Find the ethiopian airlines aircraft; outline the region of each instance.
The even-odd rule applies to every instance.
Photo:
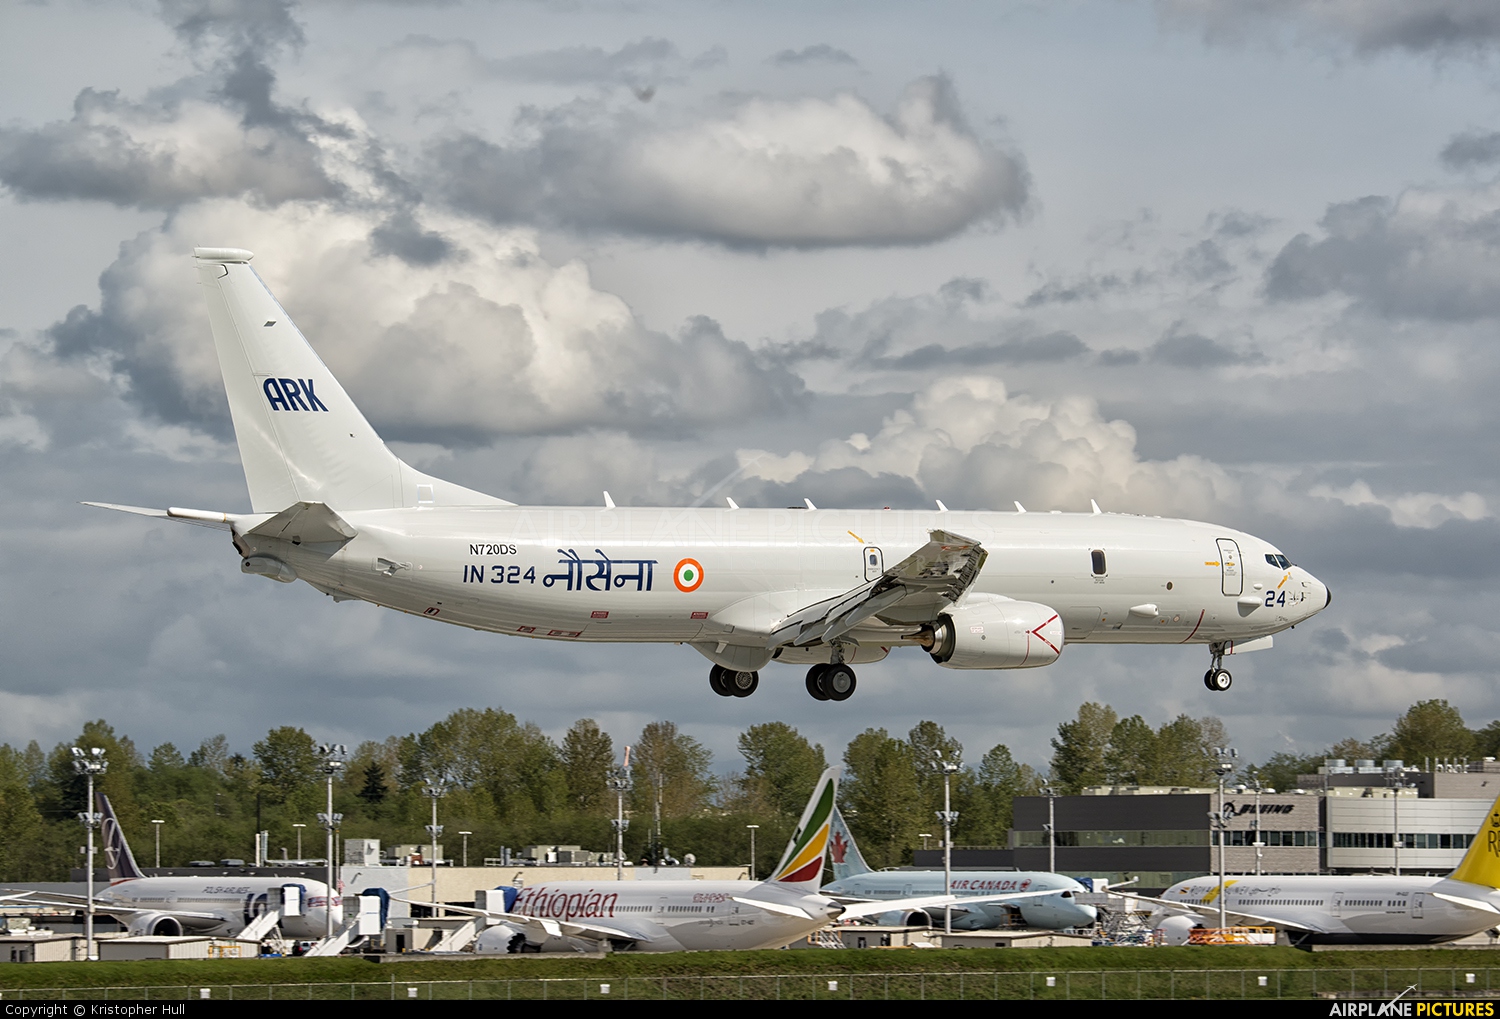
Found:
[[[855,690],[854,664],[882,660],[893,647],[920,646],[943,668],[972,670],[1031,668],[1055,662],[1066,643],[1200,644],[1210,651],[1209,689],[1229,689],[1224,655],[1268,647],[1271,636],[1312,616],[1331,602],[1328,588],[1264,540],[1219,525],[1123,514],[990,512],[833,510],[802,508],[617,508],[606,494],[602,508],[521,506],[416,472],[388,449],[250,266],[249,250],[199,247],[194,253],[250,495],[251,513],[95,505],[229,530],[243,570],[289,584],[300,579],[339,601],[357,599],[473,629],[554,641],[687,643],[712,662],[709,684],[721,696],[749,696],[770,661],[807,667],[806,690],[819,700],[846,700]]]
[[[499,901],[474,908],[445,905],[443,909],[484,919],[489,925],[476,941],[477,952],[574,951],[603,947],[649,952],[782,947],[840,919],[853,919],[896,910],[935,910],[958,901],[957,896],[934,895],[879,902],[841,903],[818,889],[829,844],[840,768],[823,772],[771,878],[761,882],[676,880],[566,881],[524,887],[499,887]]]
[[[1445,877],[1356,875],[1239,876],[1225,880],[1224,907],[1232,922],[1269,924],[1286,929],[1293,943],[1435,943],[1456,940],[1500,925],[1500,802],[1498,798],[1457,868]],[[1218,879],[1208,876],[1177,883],[1155,900],[1169,916],[1157,917],[1157,926],[1184,937],[1190,928],[1218,918]]]
[[[103,851],[109,874],[109,885],[94,896],[95,911],[114,917],[128,928],[130,935],[175,935],[190,934],[264,937],[278,925],[285,936],[295,939],[323,939],[329,894],[325,882],[301,878],[271,878],[206,874],[202,877],[168,876],[148,877],[140,870],[109,801],[103,793],[96,793],[96,808],[100,814]],[[46,892],[17,892],[5,897],[12,903],[77,907],[85,905],[86,897]],[[333,895],[334,927],[342,926],[343,912],[341,895]]]

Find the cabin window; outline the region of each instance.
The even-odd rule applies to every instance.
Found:
[[[1095,550],[1091,551],[1092,569],[1093,575],[1098,576],[1102,576],[1106,574],[1106,558],[1104,550]]]

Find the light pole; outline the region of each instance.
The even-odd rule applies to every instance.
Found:
[[[1048,783],[1043,786],[1042,792],[1048,799],[1048,820],[1044,827],[1047,839],[1048,855],[1048,872],[1056,873],[1055,860],[1055,818],[1054,814],[1055,798],[1055,788]]]
[[[1234,770],[1234,761],[1238,756],[1237,749],[1221,747],[1214,750],[1218,761],[1215,766],[1218,782],[1218,813],[1214,823],[1218,837],[1218,879],[1219,925],[1221,929],[1227,927],[1226,906],[1224,899],[1225,877],[1225,846],[1228,827],[1228,818],[1225,814],[1224,803],[1224,784],[1226,776]]]
[[[760,826],[757,824],[747,824],[746,826],[750,832],[750,869],[749,876],[751,881],[755,881],[756,869],[756,853],[755,849],[756,839],[756,831]]]
[[[161,819],[154,819],[150,822],[155,826],[155,869],[160,869],[160,834],[161,826],[165,821]]]
[[[472,834],[472,831],[460,831],[459,833],[463,838],[462,861],[462,866],[467,869],[467,843],[468,837]]]
[[[623,880],[623,836],[629,825],[629,820],[623,816],[623,798],[634,786],[629,762],[631,747],[626,745],[622,766],[610,770],[607,782],[608,787],[617,794],[617,817],[611,822],[616,834],[616,844],[617,880]]]
[[[326,776],[327,804],[326,813],[319,813],[318,818],[326,830],[326,862],[327,880],[325,914],[325,937],[331,938],[334,930],[333,915],[333,903],[337,887],[334,842],[335,831],[341,822],[343,816],[333,812],[333,779],[342,769],[347,758],[347,748],[341,744],[320,744],[316,750],[323,759],[321,767]]]
[[[1256,876],[1262,876],[1262,859],[1264,843],[1261,828],[1261,802],[1262,784],[1259,774],[1255,773],[1252,778],[1255,792],[1255,814],[1251,824],[1255,834],[1254,843],[1256,855]]]
[[[1401,875],[1399,853],[1403,841],[1400,830],[1399,819],[1399,799],[1401,790],[1407,786],[1403,769],[1404,762],[1387,761],[1385,777],[1387,784],[1392,789],[1393,811],[1393,862],[1394,874],[1397,878]]]
[[[102,819],[101,814],[95,810],[94,795],[95,776],[106,773],[108,765],[103,748],[93,747],[86,753],[77,746],[71,748],[75,773],[85,775],[87,784],[87,804],[85,812],[79,812],[79,818],[86,828],[86,902],[85,921],[86,959],[95,960],[94,933],[94,858],[95,854],[94,831]]]
[[[936,814],[943,824],[944,870],[944,897],[951,897],[951,864],[952,828],[958,817],[958,813],[951,810],[951,778],[961,767],[959,761],[945,759],[939,750],[932,766],[942,774],[944,782],[944,809]],[[951,934],[952,907],[950,903],[945,905],[945,934]]]
[[[437,876],[438,856],[437,840],[442,835],[443,827],[437,823],[437,810],[438,800],[446,793],[446,785],[443,775],[427,777],[423,791],[431,800],[431,812],[432,822],[426,828],[430,835],[432,855],[431,861],[432,877],[431,886],[433,917],[436,918],[438,914],[438,880]]]
[[[300,861],[304,859],[303,855],[302,838],[302,829],[307,827],[306,823],[293,823],[292,826],[296,830],[297,846],[297,859]]]

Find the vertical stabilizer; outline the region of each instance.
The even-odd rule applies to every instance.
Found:
[[[1451,880],[1500,889],[1500,797],[1497,797],[1459,865],[1447,878]]]
[[[95,808],[101,815],[100,835],[103,853],[106,862],[111,883],[121,880],[145,877],[137,865],[130,848],[107,796],[101,792],[95,792],[96,803]]]
[[[835,807],[837,782],[841,769],[835,767],[823,771],[802,816],[770,881],[779,884],[795,886],[804,891],[815,892],[820,887],[824,859],[827,853],[832,817]]]
[[[277,512],[299,502],[324,503],[338,510],[386,509],[424,505],[505,505],[509,503],[424,475],[405,464],[388,449],[249,264],[252,252],[231,248],[196,248],[194,252],[254,512]]]
[[[866,863],[839,809],[835,806],[832,817],[832,825],[829,846],[829,855],[831,856],[833,877],[835,881],[842,881],[847,878],[871,872],[871,868]]]

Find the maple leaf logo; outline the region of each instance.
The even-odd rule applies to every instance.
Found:
[[[849,844],[844,838],[841,832],[836,832],[830,842],[830,851],[834,863],[839,864],[844,863]]]

